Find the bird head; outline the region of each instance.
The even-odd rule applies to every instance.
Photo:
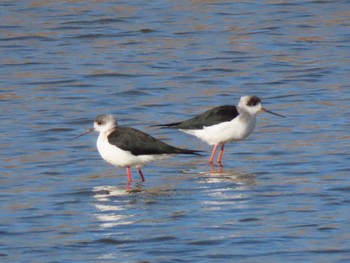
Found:
[[[261,99],[258,97],[254,95],[252,96],[245,96],[241,97],[240,101],[238,105],[238,106],[242,108],[249,113],[254,116],[261,112],[265,112],[268,113],[281,117],[285,118],[285,116],[278,114],[268,110],[261,105]]]

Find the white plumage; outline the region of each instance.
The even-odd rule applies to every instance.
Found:
[[[165,124],[155,125],[170,128],[176,128],[183,132],[190,134],[202,140],[210,145],[214,145],[209,163],[213,164],[213,159],[218,146],[221,145],[221,149],[217,161],[220,165],[225,143],[242,140],[249,136],[253,131],[256,125],[256,115],[260,112],[267,112],[281,117],[285,117],[270,111],[269,111],[262,107],[260,98],[256,96],[242,96],[237,106],[229,105],[218,106],[209,110],[190,119],[180,122]]]
[[[77,136],[78,137],[93,131],[98,131],[99,135],[97,141],[97,148],[101,156],[106,162],[119,167],[123,167],[127,169],[128,182],[130,183],[132,180],[130,168],[135,167],[137,168],[143,182],[144,178],[141,168],[142,167],[149,162],[156,161],[169,157],[176,154],[198,154],[197,151],[177,148],[161,141],[139,130],[128,127],[117,126],[115,118],[111,115],[98,115],[94,122],[94,127]]]

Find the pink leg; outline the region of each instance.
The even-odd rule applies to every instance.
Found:
[[[142,180],[143,183],[145,180],[144,176],[141,170],[141,168],[137,168],[139,173]]]
[[[211,155],[210,160],[209,158],[209,163],[212,164],[213,162],[213,160],[215,155],[216,149],[217,151],[218,144],[217,144],[215,145],[214,145]]]
[[[129,191],[130,191],[130,186],[131,182],[128,182],[126,186],[126,190]]]
[[[132,180],[131,171],[129,166],[126,167],[127,171],[128,183],[132,182]]]
[[[220,151],[218,156],[217,163],[221,165],[221,160],[223,155],[224,149],[225,144],[222,144]]]

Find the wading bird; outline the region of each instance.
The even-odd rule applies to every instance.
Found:
[[[213,149],[209,161],[210,164],[212,164],[218,146],[221,146],[217,161],[218,164],[221,165],[221,161],[224,150],[225,144],[229,142],[242,140],[249,136],[254,130],[256,123],[256,115],[260,112],[265,112],[285,118],[285,116],[272,112],[262,107],[260,98],[256,96],[242,96],[237,106],[229,105],[218,106],[185,121],[166,124],[154,125],[152,126],[159,126],[165,128],[174,128],[189,134],[193,135],[198,138],[213,146]]]
[[[102,158],[107,162],[113,165],[126,168],[127,171],[128,183],[132,182],[131,167],[136,167],[142,180],[145,181],[141,168],[143,166],[149,162],[153,161],[157,161],[176,154],[195,154],[199,155],[199,151],[177,148],[161,141],[148,134],[134,128],[118,126],[116,121],[113,115],[98,115],[94,122],[94,126],[83,133],[75,137],[76,138],[94,131],[98,131],[99,135],[97,141],[97,148]]]

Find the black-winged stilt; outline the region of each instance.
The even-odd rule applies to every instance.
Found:
[[[221,165],[221,161],[224,150],[225,143],[242,140],[244,139],[252,133],[256,124],[256,115],[260,112],[265,112],[285,118],[285,116],[272,112],[262,107],[260,98],[256,96],[242,96],[237,106],[229,105],[218,106],[185,121],[166,124],[154,125],[152,126],[160,126],[164,128],[175,128],[186,133],[193,135],[198,138],[213,146],[213,149],[209,161],[210,164],[212,164],[218,146],[222,145],[218,156],[217,163]]]
[[[83,133],[75,137],[76,138],[94,131],[98,131],[99,135],[97,141],[97,148],[102,158],[109,163],[119,167],[124,167],[127,169],[128,183],[132,182],[131,167],[136,167],[143,182],[145,178],[140,168],[149,162],[160,160],[175,154],[199,154],[200,151],[191,150],[178,148],[165,143],[155,138],[148,134],[134,128],[118,126],[116,121],[113,115],[98,115],[94,122],[94,126]]]

